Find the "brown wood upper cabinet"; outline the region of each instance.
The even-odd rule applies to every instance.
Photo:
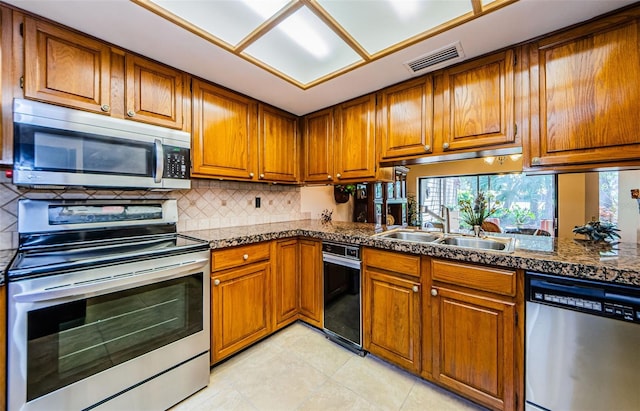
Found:
[[[183,95],[183,85],[185,81],[185,75],[180,71],[131,54],[125,55],[126,100],[125,109],[127,118],[156,125],[179,129],[183,129],[184,123],[183,109],[184,104]]]
[[[386,89],[378,93],[377,100],[377,137],[380,142],[380,160],[392,160],[405,157],[419,156],[433,152],[433,100],[433,78],[429,75],[416,80],[410,81]]]
[[[259,173],[258,177],[260,180],[295,183],[299,181],[298,132],[298,121],[297,117],[288,113],[260,103],[258,107],[259,164]]]
[[[27,17],[24,21],[24,35],[25,61],[30,63],[25,65],[24,82],[24,97],[99,113],[111,113],[111,51],[109,46],[101,42],[46,22]]]
[[[441,93],[442,103],[442,124],[436,127],[437,141],[442,144],[438,151],[469,149],[515,142],[515,103],[514,90],[515,84],[514,67],[516,63],[513,49],[446,69],[436,79],[437,93]]]
[[[21,56],[14,55],[13,44],[13,23],[12,10],[0,6],[0,112],[0,164],[12,164],[13,160],[12,152],[13,146],[13,123],[12,119],[13,113],[12,109],[14,90],[18,85],[13,81],[14,65],[18,64],[22,64]],[[3,409],[1,402],[0,409]]]
[[[581,165],[584,170],[608,163],[618,163],[635,159],[636,163],[640,157],[640,118],[637,111],[640,106],[640,42],[640,9],[635,8],[583,26],[546,38],[530,45],[529,62],[530,86],[530,136],[524,145],[524,167],[533,170],[550,169]]]
[[[257,179],[257,158],[258,154],[257,123],[257,103],[250,99],[200,80],[194,79],[192,83],[192,108],[193,112],[192,129],[192,148],[193,166],[192,175],[196,177],[205,177],[228,178],[238,180],[252,180]]]
[[[335,154],[335,182],[352,181],[360,179],[374,178],[376,173],[375,120],[375,110],[376,104],[375,95],[371,94],[341,104],[335,107],[334,115],[335,135],[335,143],[337,147]]]
[[[177,129],[184,129],[183,100],[184,73],[152,61],[130,54],[125,54],[124,66],[117,64],[121,59],[122,52],[114,51],[115,57],[109,45],[76,32],[26,16],[24,24],[24,48],[26,65],[24,79],[24,96],[28,98],[79,109]],[[112,100],[124,98],[124,102]]]
[[[333,108],[329,108],[306,116],[304,118],[303,130],[304,170],[303,180],[306,182],[332,182],[334,178],[334,121]]]

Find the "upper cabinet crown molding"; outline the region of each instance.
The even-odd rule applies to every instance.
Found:
[[[523,145],[525,170],[587,170],[608,165],[623,166],[627,164],[637,166],[640,158],[640,118],[637,111],[640,106],[640,9],[636,8],[545,38],[528,46],[530,131]]]

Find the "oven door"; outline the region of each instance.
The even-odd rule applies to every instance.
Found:
[[[104,401],[209,351],[209,303],[208,250],[185,264],[183,255],[52,276],[9,282],[9,410],[83,409]],[[208,362],[202,373],[206,381],[199,388],[206,386],[208,381]]]

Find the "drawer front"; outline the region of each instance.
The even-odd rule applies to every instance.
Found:
[[[420,264],[421,258],[417,255],[407,254],[399,252],[393,252],[369,249],[365,248],[363,255],[364,266],[372,267],[410,276],[420,278]]]
[[[516,271],[514,270],[493,268],[434,259],[431,263],[431,275],[433,280],[495,293],[511,296],[515,296],[516,290]]]
[[[212,252],[211,267],[212,272],[234,267],[238,267],[260,261],[270,259],[270,243],[268,242],[254,244],[230,248],[228,249],[215,250]]]

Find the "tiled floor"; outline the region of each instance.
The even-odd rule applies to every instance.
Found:
[[[393,410],[476,411],[482,408],[369,355],[363,358],[329,341],[317,330],[300,323],[296,323],[212,369],[209,386],[174,407],[171,411],[204,410],[272,410],[276,411],[299,410]]]

